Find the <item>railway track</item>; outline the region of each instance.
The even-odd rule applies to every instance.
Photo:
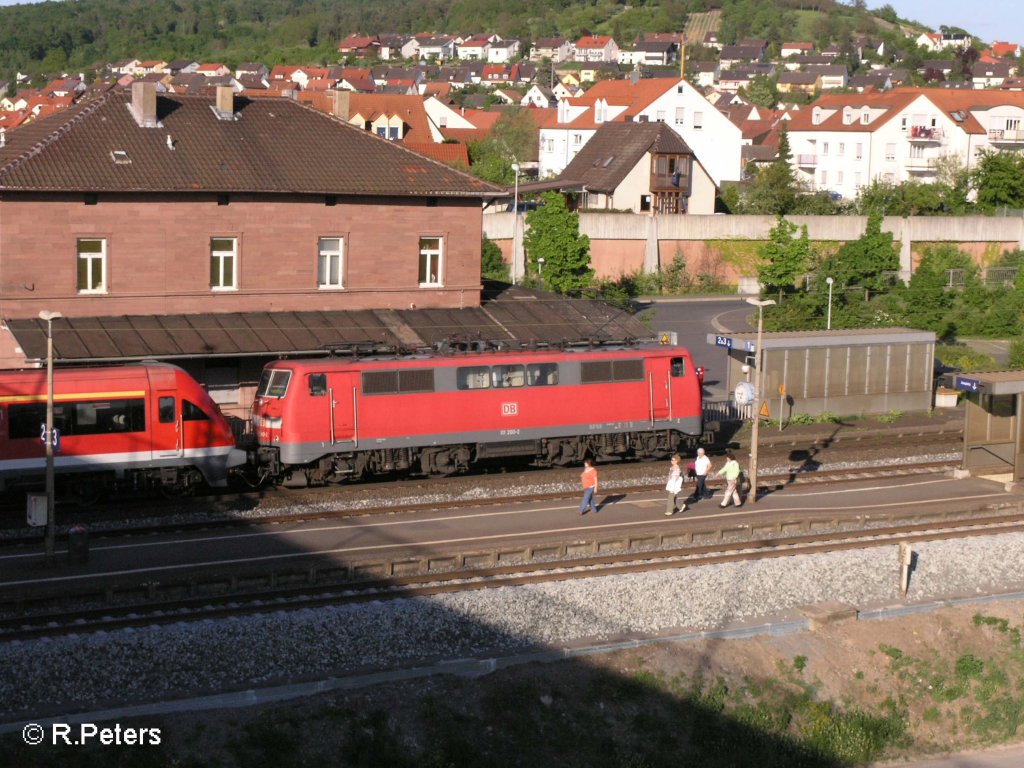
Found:
[[[661,570],[888,546],[896,544],[1023,532],[1024,523],[1019,514],[992,514],[986,516],[955,518],[940,523],[932,522],[753,539],[737,542],[670,547],[653,551],[632,552],[477,568],[462,568],[444,572],[359,580],[324,586],[308,585],[232,592],[221,596],[206,595],[151,603],[24,613],[0,617],[0,641],[25,640],[257,614],[428,596],[432,595]],[[32,608],[23,604],[22,612]]]

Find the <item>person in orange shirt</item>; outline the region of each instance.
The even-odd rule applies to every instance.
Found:
[[[593,465],[592,459],[588,458],[584,460],[584,469],[581,475],[581,483],[583,490],[583,496],[579,510],[580,515],[586,515],[589,506],[595,514],[599,511],[593,497],[598,493],[598,471]]]

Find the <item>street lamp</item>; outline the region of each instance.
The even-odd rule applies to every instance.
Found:
[[[762,354],[763,314],[764,307],[777,304],[774,300],[759,300],[751,298],[746,298],[747,303],[758,307],[758,322],[755,353],[756,375],[756,397],[754,403],[755,410],[757,407],[757,402],[762,399],[764,370]],[[749,499],[752,504],[757,501],[757,461],[760,417],[759,412],[755,411],[752,428],[750,460],[750,478],[751,488]]]
[[[545,263],[544,257],[538,257],[539,283],[539,289],[543,291],[543,267]]]
[[[511,167],[515,175],[514,186],[514,205],[513,210],[516,216],[518,216],[518,178],[520,166],[517,162],[512,162]]]
[[[47,564],[53,564],[55,544],[55,523],[54,482],[53,429],[54,391],[53,382],[53,351],[52,320],[63,317],[60,312],[52,311],[40,311],[37,316],[47,323],[47,399],[45,437],[46,462],[45,479],[47,503],[46,535],[45,544],[46,560]]]
[[[827,330],[831,329],[832,298],[832,293],[834,280],[832,277],[826,277],[826,282],[828,286],[828,299],[827,322]]]

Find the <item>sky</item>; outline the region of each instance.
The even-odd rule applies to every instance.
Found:
[[[959,27],[989,43],[996,40],[1018,43],[1024,46],[1024,0],[867,0],[867,6],[871,9],[877,9],[887,4],[892,6],[900,18],[919,22],[937,31],[941,25]],[[0,5],[13,5],[26,0],[0,0]]]
[[[942,25],[960,27],[985,42],[1001,41],[1017,43],[1024,46],[1024,2],[1019,0],[930,0],[867,0],[868,9],[877,9],[889,4],[901,19],[919,22],[937,32]]]

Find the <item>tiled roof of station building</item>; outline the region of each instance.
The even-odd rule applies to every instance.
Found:
[[[235,192],[470,197],[486,197],[504,193],[502,189],[286,98],[234,98],[233,119],[220,119],[214,109],[215,100],[207,96],[156,95],[158,127],[141,127],[132,114],[130,96],[121,92],[112,92],[12,131],[0,151],[0,190],[64,192]]]
[[[442,342],[479,340],[515,345],[555,345],[589,340],[604,341],[654,338],[650,330],[632,315],[602,302],[576,299],[485,280],[482,306],[460,309],[370,310],[290,312],[205,313],[149,316],[83,317],[60,318],[53,321],[54,359],[61,363],[93,363],[154,358],[169,361],[177,359],[281,355],[323,355],[330,347],[371,342],[411,348],[433,346]],[[6,323],[28,360],[43,360],[46,355],[46,323],[38,318],[8,319]]]

